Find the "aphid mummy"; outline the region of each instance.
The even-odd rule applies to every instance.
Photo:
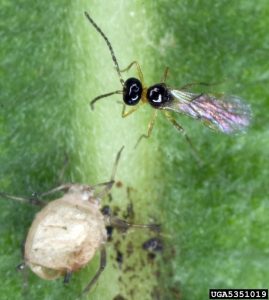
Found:
[[[29,230],[25,244],[25,263],[35,273],[41,278],[50,280],[82,268],[92,259],[95,254],[105,243],[107,238],[104,217],[100,211],[99,202],[94,196],[89,186],[81,185],[73,185],[63,197],[53,201],[46,205],[36,216]]]
[[[83,291],[83,294],[87,293],[96,282],[106,265],[106,255],[105,244],[108,238],[106,227],[108,226],[121,228],[125,230],[130,227],[143,228],[158,230],[158,225],[152,224],[131,224],[112,215],[109,209],[102,211],[100,207],[100,201],[111,189],[114,183],[115,174],[117,166],[123,147],[118,153],[115,161],[110,181],[92,186],[80,184],[65,184],[55,188],[48,192],[41,194],[41,197],[61,191],[65,192],[63,196],[46,204],[41,210],[36,216],[29,230],[26,240],[24,250],[24,266],[28,266],[35,274],[44,279],[51,280],[58,278],[60,276],[65,276],[64,282],[68,281],[72,273],[77,271],[87,265],[99,250],[100,252],[100,265],[98,271]],[[9,195],[0,192],[0,196],[22,202],[29,202],[29,199]],[[30,203],[38,205],[43,205],[46,203],[39,199],[30,199]],[[97,194],[97,189],[103,188]],[[20,267],[22,270],[23,263]]]

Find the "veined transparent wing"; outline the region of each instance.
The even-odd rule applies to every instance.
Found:
[[[244,131],[250,123],[251,117],[251,110],[249,105],[245,103],[239,98],[235,96],[230,96],[224,95],[217,97],[211,94],[199,94],[177,90],[169,90],[172,96],[172,100],[164,104],[160,109],[170,110],[182,113],[193,118],[202,120],[207,126],[227,134],[235,133],[240,131]]]

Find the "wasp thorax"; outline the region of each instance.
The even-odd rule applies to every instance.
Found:
[[[125,81],[123,89],[123,99],[126,105],[135,105],[140,101],[142,94],[143,89],[142,86],[141,82],[138,79],[134,78],[130,78]]]
[[[147,94],[147,98],[150,104],[154,107],[159,107],[163,105],[164,103],[169,102],[172,98],[172,96],[169,91],[165,84],[157,84],[148,88]]]
[[[98,206],[92,201],[84,201],[85,191],[81,185],[82,190],[81,197],[78,196],[78,191],[76,187],[59,199],[52,201],[39,212],[33,222],[28,234],[25,245],[25,263],[40,277],[49,280],[54,279],[66,273],[75,271],[85,266],[93,257],[98,249],[106,242],[107,236],[104,218]]]

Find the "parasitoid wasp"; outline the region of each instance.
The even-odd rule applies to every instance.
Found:
[[[201,120],[207,126],[220,132],[227,134],[232,134],[245,130],[250,123],[251,117],[251,110],[249,105],[236,96],[222,94],[219,96],[209,93],[196,93],[188,91],[187,88],[191,86],[204,83],[198,83],[188,84],[179,89],[175,89],[168,86],[166,82],[168,72],[168,68],[165,69],[162,81],[149,87],[145,85],[142,71],[138,62],[134,61],[126,68],[121,70],[110,42],[104,33],[87,12],[85,12],[85,16],[105,41],[111,54],[122,88],[121,90],[117,90],[112,92],[100,95],[93,99],[90,104],[93,110],[95,102],[103,98],[116,94],[122,94],[124,105],[123,103],[122,117],[126,117],[133,113],[142,105],[148,103],[155,109],[151,120],[149,124],[147,133],[140,136],[136,145],[140,142],[142,138],[149,138],[151,134],[158,111],[163,111],[165,116],[173,125],[177,129],[184,135],[188,143],[192,146],[192,144],[184,129],[172,116],[171,112],[181,113],[193,118]],[[133,65],[137,68],[138,78],[131,77],[124,81],[121,75],[124,72],[129,70]],[[134,106],[128,111],[126,111],[126,106]]]

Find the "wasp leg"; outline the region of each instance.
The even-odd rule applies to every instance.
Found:
[[[131,67],[135,65],[137,70],[137,73],[139,78],[142,83],[143,87],[144,85],[144,79],[142,71],[140,66],[138,62],[136,61],[131,62],[125,69],[120,70],[121,73],[128,71]]]
[[[95,196],[101,198],[102,198],[107,195],[110,191],[115,181],[115,177],[117,169],[118,164],[120,159],[121,154],[124,148],[124,145],[119,151],[117,154],[112,170],[112,172],[111,177],[109,182],[101,183],[94,186],[94,187],[103,185],[105,186],[103,190],[97,195]]]
[[[156,232],[160,232],[160,225],[158,224],[136,224],[130,223],[126,221],[114,216],[110,216],[109,220],[110,226],[118,228],[124,231],[126,231],[130,228],[141,228],[145,229],[145,228]]]
[[[106,266],[106,250],[103,246],[100,250],[100,265],[98,270],[94,276],[91,280],[87,285],[84,290],[83,289],[82,295],[84,295],[90,291],[93,286],[97,281],[99,277],[104,270]]]
[[[148,129],[147,134],[145,134],[141,135],[137,141],[136,146],[135,144],[135,149],[143,138],[144,138],[148,139],[151,135],[153,129],[157,116],[158,110],[154,110],[152,117],[148,125]]]
[[[165,83],[168,76],[169,71],[169,67],[166,67],[164,71],[163,78],[162,76],[161,82],[164,83]]]
[[[166,112],[164,112],[164,113],[166,117],[172,124],[185,138],[187,142],[190,146],[193,152],[193,154],[196,159],[201,166],[202,162],[202,161],[198,153],[198,152],[193,144],[191,140],[187,134],[184,128],[178,123],[176,121],[171,115],[170,113]]]

